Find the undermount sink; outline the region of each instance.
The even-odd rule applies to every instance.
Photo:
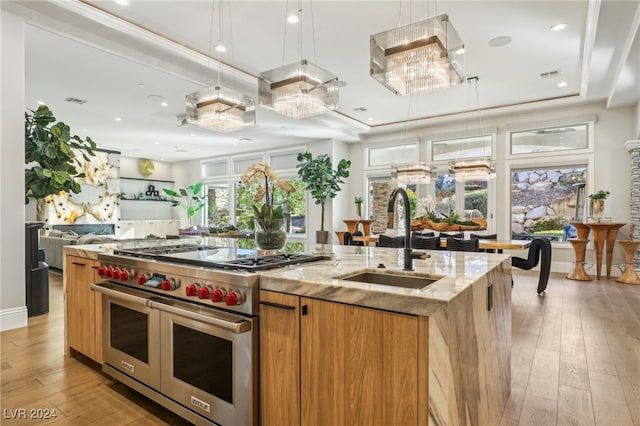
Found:
[[[373,284],[377,284],[404,288],[419,289],[423,288],[437,281],[443,277],[441,276],[423,274],[409,274],[389,273],[366,270],[358,272],[334,277],[336,279]]]

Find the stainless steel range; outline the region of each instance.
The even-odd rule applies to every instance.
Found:
[[[97,273],[105,280],[91,287],[102,294],[102,312],[104,372],[168,408],[195,424],[258,425],[258,323],[259,271],[325,259],[321,256],[298,254],[278,254],[260,257],[255,250],[181,244],[120,250],[98,256],[101,263]]]

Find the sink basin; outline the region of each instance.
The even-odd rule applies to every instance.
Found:
[[[362,271],[346,275],[334,277],[334,278],[343,280],[397,287],[416,289],[420,289],[425,287],[442,278],[442,276],[434,276],[422,274],[418,275],[412,274],[387,273],[372,271]]]

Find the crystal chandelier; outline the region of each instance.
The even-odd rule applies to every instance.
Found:
[[[220,1],[218,18],[219,38],[215,49],[218,53],[218,63],[217,84],[213,87],[209,87],[187,95],[186,100],[186,122],[211,130],[219,132],[230,132],[239,130],[246,126],[255,124],[255,102],[253,98],[221,85],[221,81],[223,70],[223,64],[221,60],[221,54],[227,50],[223,44],[223,20],[222,1]],[[212,31],[214,26],[213,19],[215,4],[212,4],[211,19]],[[208,43],[213,46],[211,38]]]
[[[455,175],[455,181],[462,182],[478,180],[488,180],[491,178],[495,177],[495,171],[489,159],[482,158],[482,159],[459,160],[449,163],[449,172]]]
[[[186,96],[186,122],[193,124],[212,130],[219,132],[229,132],[238,130],[244,127],[255,123],[255,103],[254,99],[233,90],[218,86],[203,89],[199,91]]]
[[[428,184],[431,182],[431,178],[435,175],[435,171],[425,163],[419,162],[417,163],[402,164],[393,166],[391,172],[391,177],[397,181],[397,183],[406,184],[412,183],[417,184]]]
[[[442,89],[461,83],[464,79],[461,64],[464,52],[464,45],[450,21],[448,15],[444,14],[372,35],[370,39],[370,75],[386,87],[398,95],[410,95]]]
[[[304,59],[261,73],[259,77],[259,104],[264,107],[286,116],[298,119],[318,115],[337,108],[339,95],[338,86],[338,77]]]

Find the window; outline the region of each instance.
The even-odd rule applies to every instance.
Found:
[[[493,135],[484,135],[471,137],[450,139],[432,141],[432,161],[443,161],[482,157],[492,157],[492,149]]]
[[[379,167],[406,163],[415,162],[418,157],[418,148],[417,143],[380,147],[368,148],[368,157],[367,161],[368,167]]]
[[[571,150],[586,149],[588,146],[588,124],[579,124],[581,125],[562,126],[531,130],[524,131],[512,132],[510,138],[512,155]]]
[[[435,180],[435,204],[433,208],[438,215],[445,216],[449,216],[453,211],[457,210],[456,205],[456,200],[455,196],[456,192],[456,185],[455,176],[448,174],[439,174]]]
[[[580,200],[578,196],[579,189],[585,186],[587,178],[587,165],[576,165],[572,166],[547,168],[528,168],[512,169],[511,177],[511,205],[512,221],[511,226],[512,234],[529,236],[538,235],[543,235],[555,240],[563,241],[570,231],[569,222],[574,220],[577,210],[582,209],[584,200]]]
[[[205,197],[206,219],[207,226],[212,227],[221,227],[230,224],[229,195],[229,190],[228,183],[211,183],[205,185]]]

